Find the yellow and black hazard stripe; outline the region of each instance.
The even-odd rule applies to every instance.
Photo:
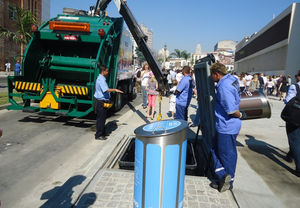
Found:
[[[20,81],[16,81],[15,84],[15,89],[17,90],[36,91],[40,91],[41,89],[41,85],[40,83],[24,82]]]
[[[77,95],[84,95],[82,96],[88,95],[88,88],[86,87],[77,86],[67,85],[62,85],[58,87],[60,88],[62,93],[66,94]]]
[[[56,87],[56,89],[61,91],[63,94],[76,95],[80,95],[84,96],[88,95],[88,89],[89,88],[80,86],[64,85],[60,85]],[[41,88],[42,85],[40,83],[24,82],[20,81],[16,81],[15,84],[15,88],[16,90],[25,91],[39,91],[43,90]]]

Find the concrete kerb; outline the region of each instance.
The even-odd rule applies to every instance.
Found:
[[[76,204],[77,200],[80,198],[81,194],[85,192],[85,191],[89,186],[93,180],[97,175],[97,173],[101,170],[108,159],[115,149],[115,148],[124,138],[128,136],[126,133],[126,126],[119,125],[122,127],[116,132],[117,133],[109,136],[107,140],[103,141],[98,141],[103,143],[104,144],[99,152],[92,155],[91,156],[89,160],[84,163],[78,172],[73,173],[73,175],[83,175],[87,178],[86,179],[82,184],[73,188],[74,193],[72,195],[72,204]],[[134,114],[134,110],[130,110],[119,118],[120,125],[124,121],[125,121]],[[141,105],[137,107],[138,110],[141,106]],[[53,200],[56,201],[58,200]]]
[[[4,105],[0,105],[0,110],[4,110],[5,109],[12,104],[2,104]]]

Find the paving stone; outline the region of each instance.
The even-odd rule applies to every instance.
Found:
[[[85,204],[90,206],[88,207],[101,208],[108,208],[112,207],[117,208],[129,208],[133,207],[134,179],[134,172],[118,170],[104,169],[99,172],[101,175],[95,183],[94,190],[89,190],[89,192],[93,192],[97,194],[96,200],[87,198]],[[185,180],[184,201],[184,207],[191,208],[199,208],[197,207],[206,208],[225,208],[234,207],[231,205],[235,204],[231,196],[230,192],[219,193],[218,191],[211,188],[209,186],[210,181],[204,177],[200,177],[186,176]]]
[[[208,203],[201,203],[200,201],[199,206],[199,207],[204,208],[210,208],[210,204]]]

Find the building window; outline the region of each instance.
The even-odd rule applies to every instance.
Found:
[[[8,6],[8,10],[9,18],[10,20],[14,20],[15,19],[14,8],[13,6]]]

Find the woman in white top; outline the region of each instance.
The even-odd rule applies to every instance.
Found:
[[[239,80],[240,92],[243,92],[245,89],[246,84],[245,75],[244,73],[241,73],[239,77]]]
[[[150,69],[148,64],[145,64],[142,69],[141,76],[141,83],[142,91],[143,103],[142,105],[144,109],[147,108],[147,100],[148,96],[147,95],[146,86],[150,77]]]
[[[273,93],[274,87],[275,85],[273,80],[271,76],[270,76],[266,84],[267,88],[267,95],[272,95]]]

